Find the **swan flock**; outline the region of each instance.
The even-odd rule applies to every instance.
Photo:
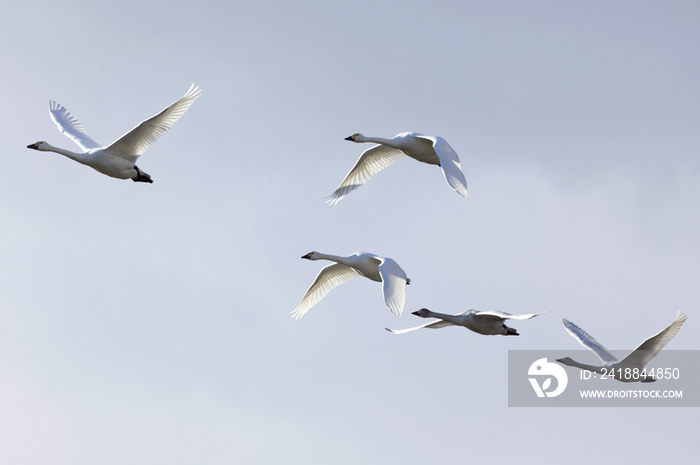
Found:
[[[60,132],[73,141],[83,152],[75,152],[53,146],[42,140],[26,146],[31,149],[58,153],[110,177],[148,183],[153,183],[151,176],[136,166],[136,162],[146,149],[179,120],[201,94],[201,89],[193,84],[188,91],[179,99],[154,116],[145,120],[108,146],[102,146],[89,136],[79,121],[61,105],[53,101],[48,102],[50,115]],[[439,166],[448,185],[463,197],[467,197],[467,183],[457,154],[443,138],[404,131],[391,139],[368,137],[356,133],[344,139],[351,142],[376,144],[363,152],[353,167],[326,202],[334,206],[344,197],[365,183],[378,172],[407,157],[426,164]],[[354,253],[348,256],[331,255],[312,251],[300,257],[309,260],[327,260],[333,263],[322,268],[291,315],[297,320],[327,295],[330,290],[355,277],[361,276],[373,281],[382,283],[382,292],[385,305],[395,316],[401,316],[405,303],[405,287],[410,281],[403,269],[393,259],[363,252]],[[566,331],[582,345],[595,353],[603,365],[591,365],[578,362],[568,357],[556,359],[562,364],[603,374],[620,369],[642,369],[674,338],[688,317],[680,311],[675,319],[662,331],[646,340],[621,360],[617,360],[610,352],[585,331],[566,319],[562,320]],[[468,310],[455,315],[443,314],[423,308],[411,314],[423,318],[433,318],[437,320],[410,328],[396,330],[385,328],[393,334],[402,334],[424,328],[437,329],[452,326],[461,326],[481,335],[519,336],[517,330],[506,325],[506,320],[526,320],[548,312],[539,312],[517,315],[502,312]],[[637,379],[618,379],[622,381],[654,382],[653,376]]]

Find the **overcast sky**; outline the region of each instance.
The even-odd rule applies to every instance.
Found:
[[[695,463],[699,452],[697,408],[508,408],[508,349],[580,350],[561,324],[562,316],[578,324],[609,349],[629,350],[670,323],[680,309],[690,318],[666,349],[699,349],[700,253],[700,3],[689,1],[515,1],[219,2],[159,1],[87,2],[7,1],[0,8],[3,173],[0,201],[0,460],[9,464],[335,464],[514,463],[588,463],[600,453],[606,461],[655,463],[672,455],[675,463]],[[58,132],[48,113],[49,98],[67,107],[94,140],[106,145],[182,96],[193,82],[204,90],[185,115],[144,154],[137,164],[155,179],[152,185],[109,178],[57,154],[25,149],[38,139],[75,151],[77,146]],[[439,168],[406,159],[380,173],[333,208],[324,203],[367,146],[342,140],[353,133],[389,138],[405,130],[444,137],[459,155],[470,190],[466,200],[447,186]],[[357,278],[333,290],[298,322],[289,316],[324,263],[299,259],[311,250],[343,256],[361,250],[394,258],[410,277],[403,317],[397,318],[384,306],[379,283]],[[406,328],[426,322],[410,314],[423,306],[446,314],[472,309],[549,314],[512,324],[521,337],[482,336],[459,327],[392,335],[383,328]]]

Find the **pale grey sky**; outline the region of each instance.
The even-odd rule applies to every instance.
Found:
[[[691,1],[330,2],[325,1],[218,3],[180,1],[126,2],[5,2],[0,9],[4,181],[0,185],[0,455],[4,464],[330,464],[509,463],[589,463],[591,454],[625,463],[664,461],[671,450],[677,464],[697,461],[697,409],[519,409],[507,407],[507,352],[516,349],[580,350],[561,324],[562,316],[585,328],[610,349],[631,349],[685,311],[690,318],[667,349],[699,349],[700,253],[700,85],[700,5]],[[30,151],[24,147],[40,139],[73,150],[73,143],[58,132],[47,111],[49,98],[64,104],[96,141],[107,144],[180,97],[193,82],[203,87],[202,97],[138,162],[154,179],[152,186],[111,179],[56,154]],[[333,208],[324,203],[366,147],[342,140],[354,132],[389,138],[406,130],[444,137],[460,155],[470,194],[465,200],[447,186],[438,168],[405,160],[380,173]],[[288,317],[324,263],[299,260],[311,250],[343,255],[362,250],[394,258],[411,278],[403,317],[396,318],[384,307],[379,284],[357,278],[337,288],[297,322]],[[406,328],[424,322],[409,313],[422,307],[449,314],[474,309],[524,313],[547,311],[547,315],[514,324],[519,338],[486,337],[458,328],[391,335],[383,327]]]

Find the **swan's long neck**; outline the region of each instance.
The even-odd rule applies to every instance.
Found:
[[[330,254],[325,254],[317,252],[315,258],[313,259],[319,260],[321,259],[328,260],[348,265],[348,257],[339,256]]]
[[[395,148],[401,148],[399,143],[393,139],[388,139],[376,137],[366,137],[362,136],[356,138],[356,142],[368,142],[380,144],[389,146]]]
[[[566,360],[560,360],[560,362],[566,365],[577,367],[581,369],[603,374],[603,367],[599,366],[590,365],[581,363],[571,359]]]
[[[47,143],[46,144],[45,151],[50,151],[58,153],[63,155],[73,160],[83,164],[86,164],[87,157],[85,153],[81,153],[73,152],[68,150],[53,146]]]
[[[459,319],[452,315],[438,313],[428,310],[428,314],[425,318],[435,318],[443,320],[454,324],[459,325]]]

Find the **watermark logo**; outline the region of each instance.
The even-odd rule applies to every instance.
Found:
[[[638,370],[636,382],[630,382],[627,371],[615,369],[614,375],[587,371],[555,362],[565,354],[577,360],[593,359],[594,355],[587,349],[573,349],[559,350],[508,350],[508,407],[536,407],[540,408],[579,407],[700,407],[700,350],[662,350],[645,368]],[[654,385],[640,382],[644,374],[656,378]],[[611,351],[613,355],[620,360],[628,355],[628,351]],[[635,370],[630,370],[631,381],[635,381]]]
[[[568,379],[565,369],[558,364],[547,362],[547,358],[542,358],[535,361],[530,367],[528,371],[528,376],[548,376],[541,386],[536,378],[528,378],[534,390],[538,397],[555,397],[559,395],[565,390],[568,383]],[[556,378],[557,384],[556,388],[552,391],[546,391],[551,387],[552,377]]]

